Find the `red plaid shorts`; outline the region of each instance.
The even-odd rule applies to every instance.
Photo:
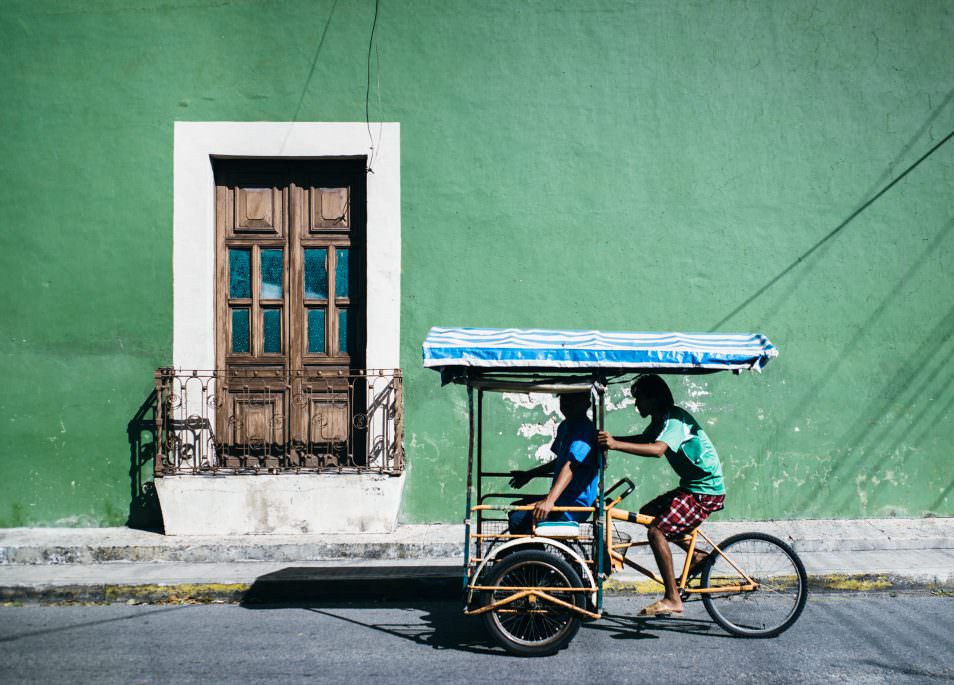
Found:
[[[640,509],[640,513],[656,517],[654,525],[670,539],[676,538],[688,533],[696,528],[714,512],[723,509],[724,495],[706,495],[675,489],[656,497]]]

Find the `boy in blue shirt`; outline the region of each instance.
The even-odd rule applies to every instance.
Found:
[[[512,471],[510,485],[517,489],[521,488],[534,477],[552,474],[553,478],[548,496],[536,502],[533,511],[512,511],[509,516],[509,528],[511,533],[519,534],[531,532],[531,523],[546,520],[558,520],[583,521],[591,516],[591,512],[552,512],[555,506],[591,507],[595,501],[598,489],[598,465],[599,453],[595,426],[586,414],[590,404],[588,392],[560,393],[560,411],[565,417],[559,426],[551,450],[555,456],[553,460],[536,468],[524,471]]]
[[[640,417],[651,417],[651,422],[641,435],[616,437],[600,431],[598,438],[599,444],[609,449],[645,457],[665,457],[680,478],[679,487],[655,498],[640,509],[640,513],[656,517],[648,529],[648,538],[665,586],[664,598],[644,608],[640,615],[659,616],[683,612],[683,605],[677,589],[669,540],[687,550],[689,546],[680,539],[699,526],[710,514],[723,508],[725,492],[721,463],[713,444],[699,423],[687,411],[675,405],[669,386],[657,374],[638,377],[631,388]],[[706,557],[706,553],[695,551],[690,573],[697,571]]]

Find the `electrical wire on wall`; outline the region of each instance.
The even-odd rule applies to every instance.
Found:
[[[378,127],[377,146],[372,131],[370,119],[370,99],[372,64],[372,49],[376,59],[375,66],[378,102],[380,106],[380,55],[374,43],[374,39],[380,6],[380,0],[375,0],[374,15],[370,34],[367,57],[367,75],[365,108],[366,122],[369,138],[369,152],[367,162],[367,173],[374,173],[373,168],[375,158],[379,152],[381,136],[381,126],[380,121]]]

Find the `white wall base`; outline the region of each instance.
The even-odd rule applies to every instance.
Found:
[[[319,533],[386,533],[395,530],[405,477],[404,473],[398,477],[364,474],[289,474],[285,475],[213,476],[168,476],[155,479],[166,535],[302,534]]]

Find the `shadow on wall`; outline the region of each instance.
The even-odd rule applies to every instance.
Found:
[[[934,422],[943,421],[953,404],[929,406],[901,430],[887,422],[876,425],[871,417],[902,416],[923,397],[947,398],[954,384],[954,375],[949,374],[947,361],[954,338],[954,307],[939,315],[932,329],[911,330],[908,337],[921,340],[914,353],[902,360],[890,359],[895,372],[889,379],[884,369],[872,369],[873,378],[888,378],[873,402],[858,416],[862,417],[843,434],[839,443],[851,447],[847,457],[837,460],[825,477],[828,483],[857,479],[908,444],[916,445],[928,438]],[[911,151],[954,100],[953,88],[891,162],[862,203],[829,232],[712,326],[709,331],[717,331],[770,290],[820,249],[954,137],[954,130],[950,131],[901,172],[895,174],[893,170]],[[820,380],[807,389],[789,414],[792,418],[804,416],[823,388],[835,379],[844,362],[867,342],[880,343],[874,338],[876,327],[891,307],[898,307],[904,288],[950,236],[954,228],[954,220],[948,219],[929,244],[899,277],[888,295],[875,306],[818,376]],[[798,509],[804,514],[813,514],[825,499],[830,509],[843,510],[850,507],[854,498],[861,498],[858,488],[844,488],[834,498],[829,487],[818,487],[798,503]],[[939,495],[914,515],[932,515],[941,510],[954,487],[954,479],[939,489]],[[782,441],[783,423],[759,448],[763,454]],[[869,516],[866,493],[860,504]],[[792,287],[783,297],[783,302],[795,291]]]
[[[873,426],[856,423],[845,432],[839,443],[852,446],[852,453],[834,464],[829,478],[856,478],[870,473],[873,458],[880,465],[906,446],[926,445],[950,412],[954,399],[944,403],[954,385],[954,375],[948,362],[954,350],[954,305],[938,319],[936,324],[922,339],[915,352],[899,363],[893,375],[884,374],[885,380],[876,396],[877,400],[871,403],[862,416],[893,418]],[[952,487],[954,482],[947,484],[936,499],[928,499],[927,511],[916,511],[914,515],[938,515]],[[837,506],[845,506],[852,493],[845,490],[837,501]],[[954,227],[953,221],[947,227]]]
[[[710,328],[709,332],[717,332],[738,314],[762,296],[794,269],[848,226],[860,215],[954,137],[954,130],[949,132],[916,160],[901,172],[891,178],[893,168],[905,157],[919,140],[929,131],[931,126],[939,116],[954,100],[954,89],[952,89],[898,154],[872,188],[863,198],[862,203],[831,231],[819,240]]]
[[[164,532],[164,524],[156,490],[151,477],[156,450],[157,435],[156,430],[157,394],[153,389],[127,425],[127,433],[130,449],[130,498],[129,514],[126,525],[131,528],[159,532]]]
[[[836,443],[851,448],[845,456],[835,461],[825,476],[826,482],[853,481],[877,468],[905,445],[918,445],[926,441],[951,410],[954,400],[947,403],[923,402],[926,397],[947,398],[954,383],[954,377],[947,361],[954,352],[954,306],[940,312],[932,327],[910,332],[911,339],[919,341],[907,355],[892,360],[893,373],[888,374],[888,368],[873,370],[870,383],[880,382],[879,390],[872,395],[875,399],[858,410],[859,420],[851,422]],[[803,418],[826,386],[834,380],[849,357],[867,344],[879,344],[873,332],[889,310],[903,305],[902,291],[916,274],[954,233],[954,219],[947,222],[920,254],[913,258],[908,269],[899,276],[893,288],[859,325],[850,338],[839,345],[839,350],[818,375],[819,380],[807,388],[790,413],[790,417]],[[859,496],[855,488],[844,489],[835,495],[828,487],[819,487],[800,500],[798,505],[801,510],[812,512],[826,500],[834,509],[850,507],[852,498]],[[914,512],[914,515],[934,515],[940,512],[954,485],[953,479],[934,500],[929,500],[925,511]],[[762,452],[772,449],[783,440],[784,422],[778,427],[761,446]],[[895,421],[873,422],[873,418],[895,417]],[[912,418],[906,415],[913,408],[918,411]]]

